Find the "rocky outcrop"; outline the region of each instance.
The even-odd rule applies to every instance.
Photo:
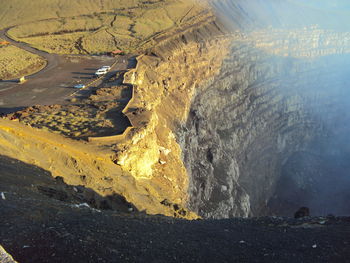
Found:
[[[346,119],[339,120],[339,116],[346,117],[349,107],[347,85],[344,76],[349,65],[347,61],[349,49],[347,34],[320,30],[317,26],[298,30],[275,30],[271,28],[248,34],[233,40],[229,55],[224,62],[219,75],[196,88],[187,123],[178,133],[184,154],[184,159],[190,179],[190,208],[201,216],[214,218],[263,215],[268,213],[266,204],[276,189],[276,182],[281,174],[281,168],[293,153],[304,151],[316,151],[311,145],[329,139],[330,134],[343,134],[350,129]]]
[[[182,150],[177,141],[176,130],[187,119],[193,93],[198,83],[218,73],[227,51],[228,39],[222,35],[222,30],[214,23],[208,23],[201,27],[188,30],[176,38],[162,42],[158,47],[153,50],[149,51],[149,55],[139,56],[137,68],[126,74],[126,82],[133,84],[135,91],[133,104],[129,108],[139,110],[127,113],[132,122],[138,124],[128,140],[117,145],[116,162],[124,169],[129,171],[137,180],[147,180],[159,190],[152,194],[165,196],[164,205],[169,202],[179,204],[186,207],[188,202],[188,186],[189,178],[182,160]],[[208,40],[209,35],[214,39]]]
[[[132,140],[118,146],[119,152],[117,158],[122,166],[138,176],[166,185],[168,180],[177,186],[168,194],[182,197],[181,203],[188,202],[189,208],[201,216],[219,218],[225,217],[259,215],[266,213],[266,205],[273,194],[283,165],[294,152],[307,149],[312,142],[321,138],[329,131],[330,123],[326,122],[338,114],[341,108],[331,111],[323,112],[322,106],[331,95],[336,101],[345,88],[340,82],[336,91],[329,93],[328,87],[344,73],[338,64],[347,65],[346,60],[337,56],[314,59],[325,54],[340,54],[348,52],[346,34],[324,31],[314,26],[305,29],[292,31],[267,29],[247,34],[237,33],[223,36],[221,31],[217,38],[210,40],[206,37],[202,37],[202,42],[198,41],[199,32],[191,32],[179,39],[167,42],[168,48],[161,47],[153,50],[151,56],[140,57],[137,69],[129,75],[130,80],[135,86],[139,100],[135,108],[142,108],[139,118],[146,113],[144,120],[149,120],[142,129],[136,132]],[[162,154],[161,149],[166,149],[167,155]],[[184,194],[188,188],[188,197]]]
[[[116,196],[123,196],[126,200],[134,205],[140,211],[146,211],[150,214],[158,214],[160,213],[172,216],[195,218],[196,216],[183,210],[179,205],[169,198],[170,206],[164,206],[161,202],[168,197],[156,188],[157,185],[153,182],[138,180],[127,171],[122,169],[113,162],[113,154],[110,150],[86,143],[72,140],[55,134],[29,127],[17,122],[4,119],[0,119],[0,152],[5,155],[20,160],[29,164],[33,164],[49,172],[52,177],[61,177],[67,185],[77,186],[78,189],[83,186],[91,190],[94,195],[108,199],[112,199]],[[174,210],[173,204],[177,204],[181,214]]]
[[[133,85],[133,96],[125,113],[129,118],[133,126],[125,140],[96,144],[70,140],[58,134],[54,134],[4,119],[0,119],[0,152],[9,156],[40,167],[51,172],[54,177],[60,176],[64,179],[65,183],[73,185],[82,185],[93,190],[98,194],[104,197],[116,194],[124,196],[128,202],[133,203],[138,210],[144,210],[148,213],[155,214],[159,213],[171,216],[193,219],[199,217],[186,209],[188,201],[188,176],[181,157],[181,149],[176,140],[175,130],[179,123],[187,118],[193,92],[197,83],[217,73],[226,54],[228,42],[226,37],[222,37],[224,28],[219,26],[215,20],[211,19],[186,28],[182,31],[176,32],[158,43],[157,49],[151,50],[145,55],[138,57],[137,69],[129,71],[125,76],[125,82]],[[210,35],[215,38],[208,41]]]
[[[310,142],[327,135],[331,126],[329,121],[346,112],[342,106],[329,112],[324,107],[329,99],[339,100],[347,86],[338,82],[337,89],[329,93],[329,87],[335,84],[334,80],[341,77],[341,67],[348,65],[345,60],[334,59],[343,65],[339,66],[334,60],[330,65],[328,60],[309,61],[275,57],[253,48],[240,45],[233,45],[229,58],[226,59],[220,75],[196,90],[189,119],[183,129],[178,133],[184,150],[184,158],[191,180],[191,208],[202,216],[219,218],[223,217],[259,215],[264,213],[265,205],[275,189],[275,182],[279,178],[281,167],[293,152],[307,149]]]
[[[7,253],[1,245],[0,246],[0,262],[3,263],[15,263],[17,262],[13,260],[12,256]]]

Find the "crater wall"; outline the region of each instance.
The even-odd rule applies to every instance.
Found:
[[[349,56],[333,56],[309,60],[272,56],[254,48],[248,48],[244,45],[239,46],[233,45],[230,57],[226,59],[220,75],[197,90],[191,107],[190,116],[185,127],[179,132],[184,152],[184,159],[190,175],[191,208],[204,217],[256,216],[267,213],[266,204],[273,193],[283,165],[293,153],[308,150],[311,144],[350,130],[348,124],[349,94],[348,85],[350,80],[345,75]]]

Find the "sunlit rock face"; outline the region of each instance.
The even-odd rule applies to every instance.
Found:
[[[15,263],[17,262],[13,260],[12,256],[7,253],[0,244],[0,262],[5,263]]]
[[[278,29],[268,25],[261,29],[252,29],[257,19],[264,17],[262,13],[256,13],[255,18],[248,15],[258,11],[259,7],[252,5],[253,11],[244,8],[249,4],[238,5],[239,1],[219,1],[216,6],[222,10],[237,12],[234,23],[237,28],[249,25],[251,30],[233,38],[230,55],[225,59],[219,75],[197,88],[192,103],[187,123],[177,133],[183,149],[183,157],[190,179],[190,208],[201,216],[208,218],[244,217],[272,214],[292,215],[301,206],[309,206],[315,214],[324,214],[332,212],[340,214],[350,213],[348,206],[338,204],[346,199],[345,185],[350,186],[345,164],[350,156],[350,141],[345,137],[350,131],[349,119],[350,99],[350,77],[349,34],[345,31],[338,31],[331,29],[336,23],[329,23],[329,29],[322,29],[320,25],[313,25],[320,17],[316,15],[298,23],[294,28],[280,26],[287,21],[273,13],[280,5],[274,7],[267,3],[261,11],[269,11],[264,15],[276,18],[270,24],[276,24]],[[327,159],[327,168],[321,173],[322,165]],[[263,1],[255,1],[261,5]]]
[[[0,152],[52,172],[53,176],[62,176],[67,184],[87,186],[103,196],[122,195],[138,209],[151,214],[161,214],[189,219],[208,218],[242,217],[277,214],[291,216],[300,206],[308,206],[313,214],[350,214],[347,204],[349,184],[348,167],[350,152],[349,134],[350,84],[349,72],[350,66],[350,25],[347,21],[350,16],[345,9],[340,12],[333,4],[331,12],[314,0],[305,3],[301,0],[206,0],[215,8],[216,16],[210,13],[181,29],[177,28],[153,41],[155,46],[137,58],[137,67],[125,74],[125,83],[133,86],[134,94],[128,118],[134,127],[124,140],[106,145],[98,145],[76,142],[5,119],[0,119]]]

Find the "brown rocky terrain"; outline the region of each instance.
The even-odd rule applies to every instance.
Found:
[[[228,262],[236,261],[243,262],[349,262],[349,245],[350,223],[349,218],[323,217],[312,217],[297,219],[278,217],[244,219],[240,218],[225,220],[182,220],[161,216],[151,216],[137,211],[120,196],[104,198],[90,190],[79,186],[68,186],[58,179],[53,179],[50,173],[35,166],[26,164],[13,159],[0,156],[0,177],[1,181],[0,192],[1,221],[0,228],[1,244],[16,261],[25,263],[34,262],[147,262]]]
[[[192,218],[198,217],[191,213],[174,211],[174,206],[186,208],[188,178],[181,160],[181,150],[170,127],[175,128],[178,122],[185,118],[189,107],[190,97],[199,75],[204,79],[218,71],[226,50],[216,47],[229,44],[223,32],[213,19],[192,27],[184,28],[182,38],[178,37],[179,32],[171,34],[174,38],[167,38],[161,41],[157,50],[150,50],[149,54],[158,52],[158,56],[152,55],[144,55],[137,58],[137,67],[124,75],[124,83],[133,86],[133,96],[123,113],[128,117],[133,128],[125,139],[121,141],[108,140],[86,145],[93,148],[92,152],[97,154],[95,158],[106,160],[109,164],[116,166],[114,174],[123,179],[127,173],[133,182],[137,177],[138,184],[145,185],[146,194],[155,201],[146,201],[141,193],[130,189],[130,193],[120,192],[113,186],[107,187],[112,194],[116,190],[141,210],[145,209],[150,213],[162,213],[168,215]],[[120,94],[116,91],[117,87],[111,87],[107,89],[113,94],[106,97],[106,89],[100,89],[93,95],[79,104],[62,106],[35,106],[14,114],[7,115],[2,121],[1,128],[4,133],[2,139],[4,143],[2,148],[8,155],[39,166],[52,172],[53,176],[62,176],[66,182],[85,176],[89,178],[98,178],[93,170],[105,171],[111,168],[102,168],[91,162],[92,168],[84,159],[85,150],[79,153],[78,144],[85,148],[86,142],[74,142],[74,156],[70,157],[71,141],[57,135],[53,137],[46,135],[41,139],[46,129],[57,133],[61,133],[72,138],[82,138],[98,136],[109,136],[118,134],[118,128],[109,123],[106,114],[117,120],[122,108],[118,108],[111,99]],[[146,89],[134,83],[136,78],[141,81],[139,74],[147,74],[155,76],[169,75],[178,70],[178,63],[169,68],[167,61],[188,60],[189,65],[196,65],[192,68],[182,68],[174,79],[157,79],[145,78],[145,84],[153,83]],[[162,103],[174,104],[173,96],[178,97],[176,102],[184,104],[173,105],[171,112],[164,108],[154,113],[159,106],[164,107]],[[30,145],[31,151],[23,151],[21,146],[30,137],[34,138]],[[61,149],[66,157],[53,157],[51,151],[52,147],[58,150],[58,155],[62,156]],[[9,137],[18,148],[7,149]],[[201,33],[214,36],[209,42],[205,42],[206,36]],[[8,119],[19,118],[20,123],[12,123]],[[177,46],[179,52],[173,54],[169,51]],[[195,32],[197,26],[201,27],[202,32]],[[210,49],[208,56],[200,56]],[[156,69],[147,65],[158,65]],[[136,199],[129,200],[129,194]],[[101,188],[97,184],[91,188]],[[72,163],[65,158],[74,159]],[[129,187],[124,185],[126,192]],[[190,38],[197,38],[198,42]],[[23,130],[25,136],[21,136]],[[67,170],[73,169],[67,174]],[[78,180],[80,184],[85,182]],[[119,183],[117,187],[121,189]]]
[[[124,261],[174,261],[307,262],[347,262],[349,253],[348,232],[348,217],[325,216],[330,213],[349,215],[347,200],[349,146],[347,136],[349,129],[349,80],[347,72],[349,65],[349,36],[346,26],[339,28],[336,20],[345,18],[337,13],[327,15],[327,22],[313,6],[307,8],[296,1],[286,1],[280,4],[229,0],[225,1],[209,1],[216,11],[202,20],[167,31],[153,39],[154,46],[136,58],[136,67],[127,71],[118,85],[101,86],[91,95],[67,105],[34,106],[0,119],[0,153],[32,165],[46,176],[42,179],[26,177],[29,181],[19,190],[8,180],[3,192],[13,198],[11,202],[4,202],[4,247],[22,260],[32,261],[84,260],[109,262],[118,259]],[[279,217],[253,218],[266,215],[292,215],[300,206],[310,206],[312,217],[297,220]],[[22,217],[16,219],[17,238],[11,237],[11,222],[16,216],[18,207],[25,207]],[[10,166],[21,167],[25,164],[4,158],[5,172]],[[297,22],[283,13],[287,6],[291,13],[302,13]],[[16,198],[12,193],[17,191],[32,198]],[[204,218],[208,220],[185,221],[175,218],[190,219]],[[148,214],[161,216],[148,216],[133,211],[143,211]]]
[[[307,150],[310,144],[317,139],[322,140],[323,132],[331,124],[315,120],[313,114],[329,95],[326,89],[334,79],[342,78],[342,73],[336,65],[340,63],[346,66],[346,60],[336,56],[348,52],[347,33],[321,29],[313,25],[299,29],[283,28],[277,22],[275,30],[272,26],[256,30],[233,30],[224,22],[212,16],[209,20],[171,30],[154,39],[158,44],[143,55],[137,57],[137,67],[128,71],[123,78],[125,90],[132,89],[132,96],[129,102],[121,96],[120,86],[97,89],[96,94],[74,105],[41,107],[32,107],[15,114],[20,120],[20,124],[10,124],[6,119],[2,120],[3,140],[13,139],[18,148],[4,144],[3,149],[9,155],[39,166],[52,172],[54,176],[62,176],[68,182],[77,180],[70,178],[85,176],[92,178],[97,176],[80,168],[80,161],[73,157],[73,165],[64,166],[64,173],[60,164],[68,163],[60,158],[52,158],[40,136],[36,136],[40,142],[33,142],[39,155],[45,151],[46,158],[34,158],[29,151],[22,151],[24,141],[17,139],[19,129],[29,134],[35,131],[21,123],[62,134],[71,138],[82,139],[92,138],[87,145],[93,148],[96,155],[106,151],[111,163],[145,188],[149,198],[156,203],[146,203],[134,193],[129,193],[127,189],[120,192],[120,186],[111,187],[110,193],[122,194],[137,207],[151,213],[174,214],[164,203],[175,204],[193,211],[200,216],[216,218],[265,214],[266,205],[273,194],[283,161],[296,151]],[[338,87],[331,95],[336,99],[343,91],[344,83],[339,82]],[[62,150],[71,142],[63,137],[55,137],[55,142],[60,139]],[[328,120],[343,109],[336,109],[321,116]],[[82,157],[85,169],[100,169],[94,163],[88,164]],[[87,143],[81,141],[74,144],[83,146]],[[317,81],[323,76],[322,85]],[[249,29],[256,21],[250,21]],[[319,90],[313,89],[318,84]],[[189,218],[196,217],[189,213]],[[266,156],[266,160],[258,156]]]

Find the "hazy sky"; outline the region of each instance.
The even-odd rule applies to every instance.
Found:
[[[297,2],[305,5],[309,5],[317,8],[321,8],[336,9],[345,8],[350,9],[350,1],[348,0],[289,0],[292,2]]]

